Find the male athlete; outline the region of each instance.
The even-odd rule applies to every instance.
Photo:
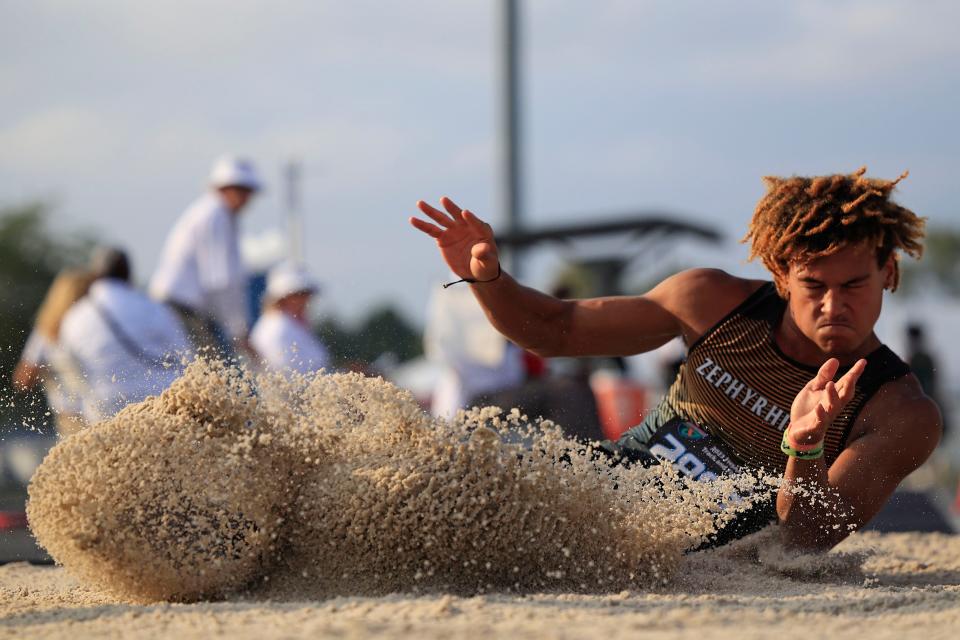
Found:
[[[422,201],[416,206],[433,222],[411,217],[411,225],[434,238],[447,265],[469,284],[492,324],[510,340],[542,356],[626,356],[654,349],[681,335],[689,350],[677,378],[656,410],[611,448],[629,460],[652,454],[672,461],[682,473],[702,480],[748,467],[781,473],[784,481],[776,497],[720,532],[719,543],[741,536],[777,519],[786,545],[827,550],[870,520],[883,506],[902,479],[925,461],[941,436],[941,413],[906,365],[873,333],[885,290],[896,290],[901,252],[919,258],[925,221],[889,199],[896,182],[865,178],[865,168],[850,175],[764,179],[769,190],[759,202],[744,241],[750,243],[750,259],[759,257],[773,276],[773,282],[742,279],[716,269],[691,269],[670,277],[642,296],[560,300],[523,286],[501,270],[492,227],[446,198],[441,198],[442,211]],[[799,481],[825,497],[812,501],[789,489]]]

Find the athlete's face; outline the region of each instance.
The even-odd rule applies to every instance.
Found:
[[[892,258],[882,267],[878,267],[875,247],[867,242],[849,246],[830,256],[819,258],[803,264],[792,263],[787,278],[789,307],[793,320],[803,335],[814,343],[823,353],[840,356],[852,353],[870,337],[881,310],[883,291],[893,284],[894,266]]]

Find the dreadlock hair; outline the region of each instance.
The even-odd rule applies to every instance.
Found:
[[[759,257],[773,275],[777,289],[782,297],[786,297],[786,282],[790,263],[804,263],[817,258],[831,255],[848,246],[866,242],[873,243],[877,250],[878,266],[882,268],[891,255],[894,261],[894,277],[891,290],[896,290],[900,279],[899,250],[915,258],[922,256],[925,219],[888,199],[894,187],[907,176],[907,171],[893,181],[864,177],[866,166],[853,173],[811,177],[763,177],[767,192],[758,204],[743,242],[751,242],[749,260]]]

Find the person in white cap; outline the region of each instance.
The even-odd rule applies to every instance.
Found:
[[[268,274],[265,295],[264,311],[252,330],[250,339],[252,346],[259,356],[265,367],[280,371],[306,373],[329,368],[330,362],[328,351],[309,328],[307,313],[310,300],[319,289],[317,284],[302,266],[287,262],[274,267]]]
[[[249,161],[232,156],[223,156],[215,162],[209,178],[209,190],[183,213],[168,236],[149,288],[152,297],[171,306],[182,319],[196,350],[213,349],[229,356],[239,346],[248,350],[247,277],[240,259],[237,219],[262,184],[255,168]]]

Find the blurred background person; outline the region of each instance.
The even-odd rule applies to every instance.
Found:
[[[290,262],[285,262],[272,268],[268,273],[263,312],[252,329],[250,336],[251,345],[265,367],[276,370],[308,373],[330,367],[330,358],[327,349],[310,328],[308,311],[311,298],[319,292],[319,286],[303,266]]]
[[[427,359],[437,365],[441,371],[432,396],[430,410],[433,416],[452,418],[458,410],[473,406],[479,399],[522,385],[526,378],[522,349],[508,341],[492,327],[468,288],[454,288],[444,289],[438,284],[430,300],[424,334],[424,348]]]
[[[936,363],[927,346],[925,332],[923,326],[917,323],[912,323],[907,326],[907,361],[920,383],[925,394],[935,399],[937,395],[937,382]]]
[[[590,385],[591,365],[589,359],[568,358],[546,360],[528,351],[522,351],[522,359],[525,375],[524,380],[520,385],[470,399],[466,406],[497,406],[507,411],[515,407],[531,418],[541,417],[554,422],[561,427],[565,435],[586,442],[604,439],[597,400]]]
[[[14,388],[20,391],[26,391],[42,384],[58,435],[63,437],[80,430],[84,425],[81,396],[83,381],[73,361],[60,346],[60,332],[63,318],[73,305],[86,294],[95,277],[92,272],[82,269],[65,269],[58,274],[52,283],[38,312],[33,330],[30,334],[12,376]]]
[[[214,163],[209,179],[209,190],[186,209],[175,224],[167,239],[149,286],[150,294],[154,299],[168,304],[179,315],[196,350],[213,349],[225,356],[235,354],[237,346],[248,352],[247,277],[241,260],[238,233],[238,217],[263,185],[252,162],[232,156],[223,156]]]
[[[907,326],[907,349],[906,360],[917,378],[925,394],[934,400],[940,408],[943,421],[943,427],[944,437],[941,442],[945,441],[948,430],[947,408],[940,394],[938,368],[936,360],[930,351],[926,341],[926,333],[922,324],[912,323]]]
[[[111,416],[128,404],[137,402],[161,392],[180,375],[184,358],[191,345],[177,316],[167,307],[154,301],[130,285],[131,271],[129,260],[123,251],[113,248],[98,248],[90,265],[97,278],[90,286],[88,293],[69,310],[63,320],[60,335],[62,348],[70,354],[85,378],[87,390],[83,397],[84,418],[91,424]]]
[[[600,409],[590,382],[591,376],[599,359],[583,358],[556,358],[546,359],[528,351],[522,351],[521,361],[524,373],[523,381],[515,386],[467,399],[467,406],[497,406],[505,410],[516,408],[532,418],[539,416],[557,423],[567,436],[586,442],[605,439],[600,418]],[[551,293],[560,298],[572,298],[572,292],[566,286],[556,286]]]

